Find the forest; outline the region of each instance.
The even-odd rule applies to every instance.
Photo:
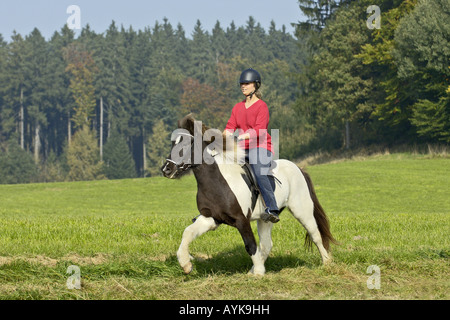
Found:
[[[263,77],[262,94],[270,109],[271,119],[269,129],[279,129],[280,158],[295,159],[312,152],[355,148],[363,146],[425,143],[450,144],[450,4],[449,0],[369,0],[299,0],[299,17],[302,12],[308,18],[301,22],[292,21],[296,28],[294,36],[272,22],[267,31],[250,15],[245,26],[222,26],[218,20],[212,31],[206,30],[198,20],[192,35],[186,35],[182,25],[173,26],[166,18],[142,30],[119,26],[113,21],[104,33],[96,33],[87,24],[77,36],[66,24],[47,41],[37,28],[25,36],[14,32],[10,40],[0,35],[0,184],[146,177],[159,175],[159,168],[170,149],[170,136],[179,118],[190,113],[209,127],[223,129],[234,105],[242,99],[238,84],[239,72],[250,67],[259,71]],[[372,10],[374,3],[380,11]]]

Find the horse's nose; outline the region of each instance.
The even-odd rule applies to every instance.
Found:
[[[161,169],[162,173],[166,176],[169,176],[171,172],[171,170],[168,165],[167,162]]]

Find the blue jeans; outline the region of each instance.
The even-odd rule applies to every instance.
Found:
[[[255,175],[257,182],[259,188],[265,204],[268,209],[272,211],[279,211],[274,194],[274,189],[268,176],[269,170],[270,169],[273,155],[270,151],[264,148],[255,148],[246,150],[246,159],[249,163]]]

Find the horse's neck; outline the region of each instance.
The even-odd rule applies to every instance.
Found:
[[[208,164],[203,163],[203,164],[196,168],[193,172],[199,186],[207,185],[210,188],[215,186],[211,184],[211,183],[219,181],[218,177],[219,178],[221,174],[218,165],[216,164],[218,163]]]

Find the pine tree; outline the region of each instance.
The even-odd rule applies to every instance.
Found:
[[[66,64],[63,53],[63,49],[74,42],[74,32],[65,25],[60,31],[54,33],[49,43],[48,77],[51,84],[46,89],[48,99],[50,103],[50,107],[46,111],[46,118],[48,125],[44,127],[43,134],[46,138],[46,155],[49,157],[59,156],[63,151],[64,144],[67,139],[70,126],[71,113],[75,106],[73,96],[70,88],[70,75],[66,71]]]
[[[170,133],[167,128],[162,119],[156,122],[153,128],[153,132],[148,141],[148,150],[149,166],[146,171],[152,176],[157,176],[161,175],[160,168],[163,162],[169,151],[170,147]]]
[[[113,130],[104,148],[104,173],[108,179],[115,179],[136,178],[136,171],[133,159],[126,142],[123,136],[119,134],[118,130]]]
[[[182,25],[178,23],[175,33],[176,40],[175,42],[175,46],[173,49],[174,53],[174,57],[176,61],[178,68],[179,66],[181,74],[186,74],[191,65],[191,55],[189,46],[190,40],[186,38],[185,31]],[[182,57],[182,60],[177,58]]]
[[[67,154],[67,163],[70,169],[68,176],[69,180],[74,181],[81,181],[101,179],[105,178],[103,171],[103,162],[100,161],[99,150],[96,139],[93,133],[86,124],[76,132],[71,143],[68,147]]]
[[[119,31],[113,21],[106,32],[104,38],[100,39],[95,57],[96,62],[98,63],[100,72],[97,74],[95,83],[98,91],[98,96],[102,97],[106,106],[108,107],[107,111],[111,121],[113,121],[125,132],[128,128],[125,123],[129,120],[129,116],[133,110],[131,103],[132,97],[130,89],[130,71],[129,67],[126,37],[126,33],[124,29]]]
[[[442,141],[445,143],[450,143],[450,94],[447,93],[447,96],[442,97],[436,102],[426,99],[422,99],[413,105],[413,113],[411,119],[412,124],[416,127],[419,135],[428,138],[436,139],[438,141]]]
[[[26,63],[30,51],[27,44],[21,35],[13,31],[12,40],[7,46],[7,57],[5,68],[5,74],[2,75],[4,82],[2,82],[2,90],[5,107],[2,111],[2,126],[3,130],[2,135],[5,140],[9,140],[16,128],[17,124],[16,120],[19,120],[19,136],[20,144],[25,150],[28,141],[26,141],[27,135],[25,131],[27,127],[25,122],[27,121],[26,114],[27,114],[26,99],[28,93],[26,86]]]
[[[132,107],[128,114],[118,113],[114,116],[117,118],[114,122],[125,136],[130,137],[140,137],[143,128],[148,126],[150,116],[149,103],[150,105],[151,88],[154,83],[154,75],[151,66],[150,58],[152,57],[152,50],[150,40],[150,29],[143,31],[139,31],[135,37],[129,39],[130,43],[128,66],[129,74],[130,102]]]
[[[4,131],[3,126],[2,114],[3,114],[4,105],[5,103],[4,98],[6,91],[5,85],[7,74],[6,66],[7,64],[7,44],[4,40],[2,35],[0,33],[0,89],[0,142],[5,138],[3,137],[2,136]]]
[[[76,106],[75,113],[72,118],[76,128],[79,128],[90,125],[94,114],[96,104],[94,82],[94,74],[97,69],[90,53],[86,51],[83,45],[74,43],[65,48],[65,58],[67,62],[67,66],[66,71],[71,73],[70,88],[71,89]]]
[[[190,50],[192,55],[192,65],[189,71],[192,77],[198,80],[203,83],[214,80],[213,79],[211,71],[214,70],[214,66],[215,58],[214,60],[212,49],[211,51],[210,38],[208,32],[204,30],[199,20],[197,20],[192,36],[192,41],[190,46]]]
[[[249,67],[253,67],[257,70],[257,66],[269,61],[273,59],[273,55],[270,51],[265,49],[266,45],[266,34],[260,23],[255,20],[253,16],[250,16],[245,27],[245,34],[246,32],[245,42],[242,44],[243,52],[242,56],[247,59],[248,59],[250,63]]]
[[[0,145],[0,184],[8,184],[29,183],[37,180],[37,167],[34,162],[31,154],[21,149],[19,145],[14,141],[10,141]]]
[[[219,21],[217,21],[212,31],[211,40],[211,47],[213,51],[213,58],[214,56],[216,66],[221,62],[225,62],[228,57],[230,43],[229,43],[224,30],[222,28]]]
[[[153,55],[151,61],[151,65],[154,75],[150,88],[151,92],[150,98],[148,103],[150,110],[149,116],[152,120],[147,122],[145,129],[150,131],[149,124],[153,125],[156,121],[152,119],[161,119],[168,123],[174,123],[174,118],[178,117],[176,108],[179,104],[182,78],[182,67],[179,62],[175,54],[177,52],[181,52],[181,47],[176,51],[178,36],[184,36],[176,33],[166,18],[163,25],[155,26],[152,38],[152,49]]]
[[[49,95],[49,88],[53,85],[49,71],[49,45],[36,27],[30,35],[26,37],[26,42],[30,51],[26,64],[26,90],[28,94],[27,101],[27,105],[28,119],[33,129],[32,136],[35,163],[39,163],[40,159],[42,146],[47,144],[44,130],[48,127],[46,113],[49,113],[53,106],[51,105]]]
[[[304,15],[307,17],[307,21],[301,22],[297,25],[301,32],[307,32],[312,30],[319,31],[325,28],[326,23],[331,17],[338,7],[341,2],[348,2],[352,0],[345,1],[337,0],[299,0],[299,6]]]

